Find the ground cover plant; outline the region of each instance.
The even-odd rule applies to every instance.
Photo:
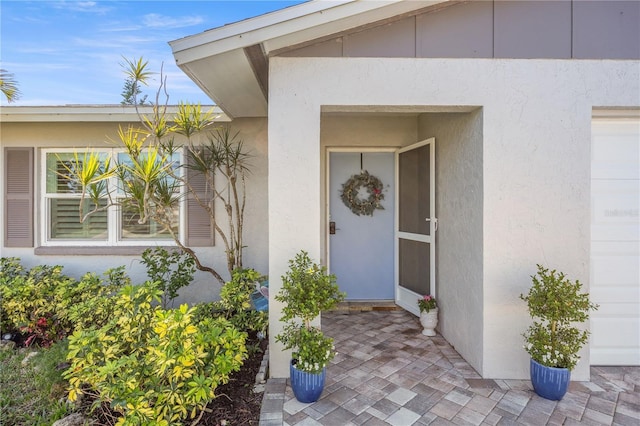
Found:
[[[9,349],[0,351],[0,424],[20,426],[41,426],[50,425],[54,421],[64,417],[73,411],[73,407],[65,402],[67,391],[67,382],[62,376],[62,371],[57,367],[65,361],[67,351],[66,342],[58,342],[47,348],[37,348],[36,355],[31,358],[32,349]],[[28,361],[23,363],[28,355]]]

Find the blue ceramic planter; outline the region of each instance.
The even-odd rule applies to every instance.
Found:
[[[550,400],[561,400],[567,391],[570,380],[571,371],[565,368],[557,368],[544,366],[532,359],[530,361],[530,374],[532,385],[537,395]]]
[[[319,399],[324,387],[326,372],[326,367],[320,374],[314,374],[302,371],[297,369],[294,364],[294,360],[292,360],[290,364],[290,381],[293,392],[297,400],[304,403],[309,403],[317,401]]]

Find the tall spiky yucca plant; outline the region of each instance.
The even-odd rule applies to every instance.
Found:
[[[222,240],[227,259],[227,268],[230,275],[237,269],[243,269],[243,237],[246,177],[249,171],[248,156],[241,138],[227,127],[215,125],[215,117],[212,111],[204,111],[200,105],[180,103],[176,114],[169,116],[165,76],[160,72],[160,84],[154,102],[150,104],[151,113],[143,114],[137,98],[140,86],[147,86],[153,73],[147,70],[148,62],[140,58],[123,62],[127,81],[131,83],[132,104],[139,116],[139,125],[119,130],[117,143],[126,151],[126,161],[99,161],[98,154],[92,154],[65,170],[65,178],[80,184],[83,199],[90,199],[95,207],[84,213],[81,206],[81,222],[94,213],[114,205],[120,205],[136,216],[140,225],[152,221],[160,225],[164,231],[172,237],[178,247],[193,258],[197,269],[211,273],[221,284],[225,281],[220,271],[204,264],[194,250],[183,243],[178,233],[176,214],[180,203],[188,196],[209,214],[215,234]],[[120,196],[115,199],[105,184],[106,179],[118,177]],[[203,180],[205,189],[195,188],[188,176],[196,174]],[[213,204],[221,201],[225,214],[219,218],[215,213]],[[180,165],[176,160],[176,154],[184,149],[184,161]],[[182,144],[176,141],[176,134],[184,137]],[[180,173],[181,169],[190,173]]]

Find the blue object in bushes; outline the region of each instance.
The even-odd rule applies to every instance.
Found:
[[[561,400],[567,391],[569,384],[571,371],[565,368],[557,368],[544,366],[532,359],[530,361],[530,376],[535,393],[542,397],[551,400]]]
[[[251,295],[251,301],[253,305],[255,310],[260,311],[268,311],[269,304],[268,299],[269,291],[268,293],[269,284],[268,280],[260,284],[260,289],[255,291]]]

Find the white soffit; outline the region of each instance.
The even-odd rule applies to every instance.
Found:
[[[266,56],[272,52],[351,29],[377,21],[443,3],[453,0],[389,0],[385,1],[371,0],[316,0],[210,30],[191,36],[169,42],[177,64],[186,74],[231,117],[267,116],[267,102],[252,68],[244,52],[244,48],[260,44]]]
[[[206,93],[210,96],[217,105],[231,116],[256,117],[263,117],[267,115],[267,102],[247,57],[242,49],[222,53],[213,58],[208,58],[195,61],[181,67],[186,74]]]
[[[133,106],[110,105],[62,105],[60,106],[3,106],[0,112],[0,121],[5,123],[14,122],[130,122],[134,123],[141,121]],[[216,122],[227,122],[231,120],[216,106],[202,106],[202,111],[212,111]],[[152,107],[139,107],[139,112],[144,115],[150,116],[153,112]],[[167,113],[169,117],[177,113],[179,106],[167,106]]]

